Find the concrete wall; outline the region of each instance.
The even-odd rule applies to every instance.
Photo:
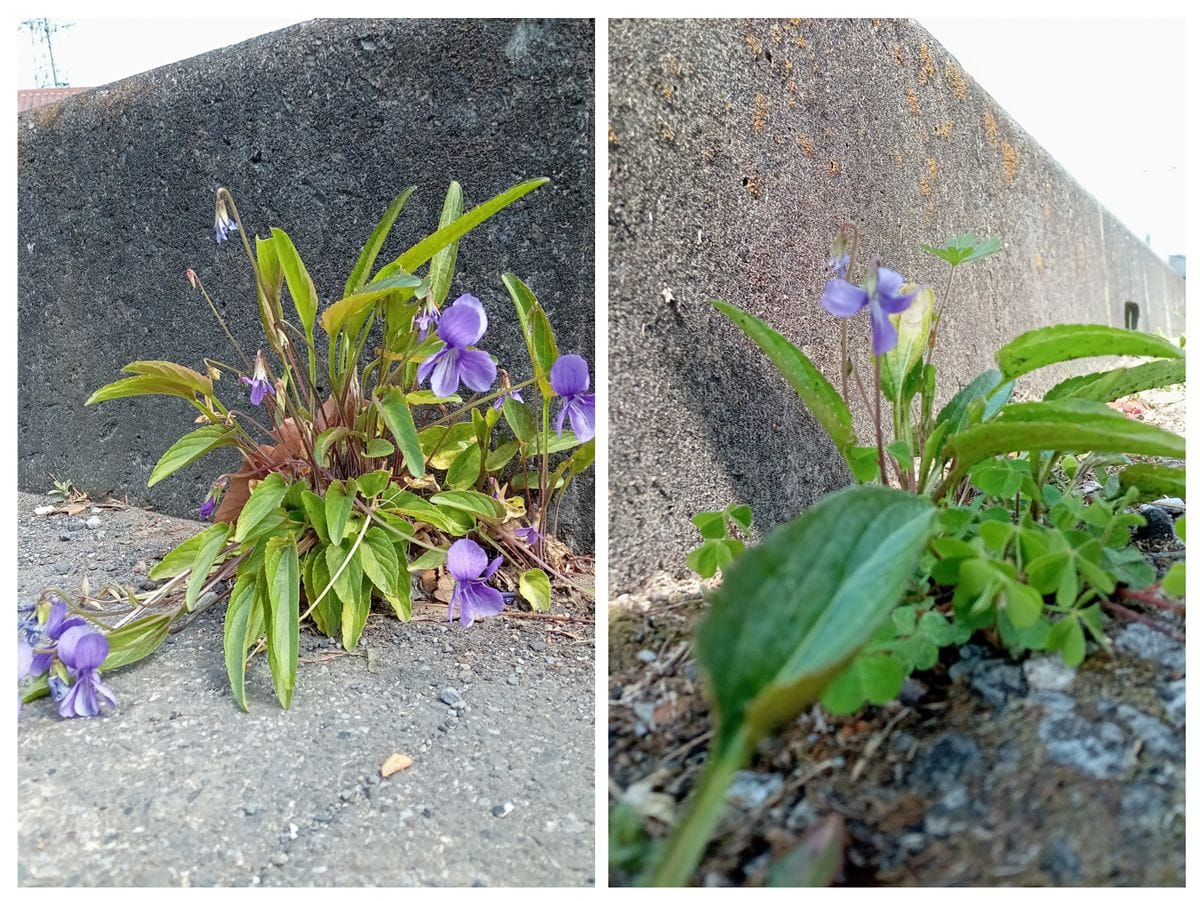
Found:
[[[831,376],[837,369],[839,329],[818,304],[831,237],[845,218],[859,223],[865,253],[880,253],[888,266],[941,291],[947,269],[918,248],[967,230],[1001,237],[1008,252],[960,271],[938,351],[942,402],[988,365],[1000,343],[1031,327],[1072,320],[1122,325],[1125,301],[1140,304],[1140,328],[1176,335],[1183,331],[1183,282],[1067,175],[917,23],[893,20],[627,20],[610,24],[610,318],[611,590],[636,587],[657,571],[683,573],[685,552],[697,542],[690,516],[735,501],[750,503],[764,528],[785,520],[849,478],[830,443],[773,368],[707,301],[720,297],[765,319],[799,345]],[[870,346],[865,314],[851,326],[856,347]],[[860,434],[866,434],[865,410],[856,410]]]
[[[175,514],[193,515],[212,478],[236,464],[236,454],[216,454],[148,491],[144,483],[158,456],[192,424],[191,409],[169,398],[133,399],[85,409],[82,402],[132,359],[169,359],[200,367],[204,355],[227,359],[233,354],[208,310],[183,277],[189,266],[200,272],[244,346],[255,348],[261,339],[250,274],[238,243],[213,244],[213,191],[229,186],[248,225],[263,234],[272,225],[289,231],[315,280],[323,303],[337,298],[364,241],[393,196],[410,184],[418,185],[380,259],[386,262],[436,226],[447,182],[460,180],[469,207],[526,178],[548,175],[553,181],[471,234],[461,245],[454,292],[472,290],[486,303],[493,325],[484,344],[519,379],[530,369],[500,275],[511,269],[525,279],[547,308],[561,347],[594,360],[593,24],[588,20],[500,21],[351,20],[308,23],[150,72],[20,116],[18,132],[19,196],[20,486],[45,491],[54,477],[68,478],[96,495],[109,491]],[[563,534],[580,549],[593,543],[593,482],[579,482],[563,506]]]

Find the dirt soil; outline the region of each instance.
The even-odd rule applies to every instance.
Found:
[[[26,704],[18,730],[18,882],[24,886],[73,885],[143,886],[194,885],[587,885],[594,884],[594,641],[591,610],[559,598],[557,612],[574,621],[503,616],[478,622],[468,630],[447,623],[445,605],[416,604],[417,621],[405,625],[386,615],[370,616],[360,652],[347,656],[316,632],[302,630],[300,670],[291,710],[283,711],[274,699],[269,674],[257,657],[247,676],[250,714],[238,710],[228,690],[222,647],[222,609],[211,608],[148,659],[106,677],[121,706],[98,718],[61,720],[49,698]],[[133,508],[86,510],[75,516],[38,516],[32,511],[49,499],[21,494],[18,513],[19,598],[30,601],[51,586],[77,591],[86,576],[94,591],[109,581],[138,584],[152,563],[202,525]],[[412,757],[412,766],[385,779],[380,767],[395,752]]]
[[[712,886],[760,884],[770,863],[794,845],[803,831],[831,812],[845,817],[848,845],[837,884],[931,886],[1054,885],[1183,885],[1185,876],[1185,654],[1183,642],[1141,622],[1110,622],[1113,656],[1090,644],[1088,660],[1075,672],[1046,654],[1018,660],[980,641],[944,650],[939,665],[908,680],[898,701],[848,717],[832,717],[816,707],[763,744],[749,769],[739,773],[727,797],[727,810],[693,883]],[[699,671],[692,657],[691,636],[705,609],[702,583],[660,577],[640,591],[620,594],[610,603],[609,716],[610,804],[623,800],[639,809],[652,838],[664,839],[700,774],[712,728]],[[1182,392],[1147,392],[1134,415],[1183,432]],[[1182,553],[1182,544],[1169,535],[1138,542],[1162,570]],[[1165,611],[1142,612],[1177,637],[1185,630],[1182,618]],[[630,884],[635,873],[610,872],[611,884]]]

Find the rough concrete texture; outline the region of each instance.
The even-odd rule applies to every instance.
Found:
[[[569,625],[573,639],[528,620],[490,619],[465,630],[438,621],[401,624],[389,616],[371,616],[365,632],[365,654],[340,655],[316,632],[301,632],[301,665],[291,710],[278,708],[264,664],[252,664],[248,678],[249,714],[239,711],[229,695],[222,650],[222,610],[215,607],[168,641],[149,659],[105,678],[118,697],[120,709],[91,720],[60,720],[49,698],[26,704],[18,732],[18,880],[22,886],[320,885],[591,885],[594,880],[594,647],[585,625]],[[137,581],[138,563],[150,564],[200,526],[138,509],[99,511],[95,530],[83,524],[88,517],[37,517],[32,510],[47,499],[23,494],[19,500],[19,597],[30,601],[47,588]],[[382,780],[379,767],[397,751],[413,758],[412,767]]]
[[[690,516],[735,501],[751,504],[763,528],[785,520],[849,477],[829,442],[769,362],[707,300],[719,297],[763,318],[800,346],[830,375],[837,372],[839,329],[818,304],[831,239],[840,223],[853,218],[862,230],[861,249],[915,280],[943,289],[947,267],[918,248],[967,230],[1002,237],[1008,252],[960,270],[938,350],[941,402],[988,365],[997,346],[1028,328],[1071,320],[1123,325],[1125,301],[1140,305],[1139,328],[1176,335],[1183,331],[1183,282],[1067,175],[917,23],[893,20],[730,20],[615,20],[610,23],[610,152],[611,582],[613,593],[642,584],[654,571],[683,572],[685,551],[696,543]],[[865,314],[852,322],[851,339],[867,367],[868,323]],[[867,434],[865,409],[855,409],[860,434]],[[1029,379],[1031,391],[1050,384]]]
[[[192,515],[214,477],[237,463],[232,452],[217,453],[149,490],[145,482],[156,460],[190,425],[195,412],[170,398],[131,399],[83,409],[84,400],[134,359],[169,359],[201,368],[204,356],[228,360],[235,355],[207,308],[183,277],[189,266],[200,273],[242,344],[252,349],[262,341],[251,275],[238,241],[216,246],[211,229],[214,190],[228,185],[248,226],[261,235],[272,225],[290,233],[318,287],[323,306],[338,297],[359,251],[391,199],[409,184],[417,186],[379,260],[385,263],[435,228],[449,180],[459,180],[469,207],[531,177],[546,176],[553,180],[463,239],[452,294],[470,290],[483,300],[492,324],[483,345],[519,380],[530,370],[501,274],[512,270],[526,281],[548,310],[561,350],[594,359],[593,24],[587,20],[361,20],[309,22],[125,80],[18,117],[20,413],[20,486],[44,492],[54,477],[68,478],[97,497],[109,490],[174,514]],[[593,483],[589,477],[570,492],[563,506],[563,536],[579,551],[593,543]],[[235,396],[239,386],[222,384],[223,396]]]

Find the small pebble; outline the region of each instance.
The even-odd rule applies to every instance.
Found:
[[[467,706],[458,690],[451,687],[447,687],[442,690],[439,696],[440,701],[455,710],[463,709]]]
[[[642,649],[637,654],[637,659],[644,663],[654,663],[657,659],[657,653],[648,649]]]
[[[492,813],[494,817],[503,818],[507,816],[514,808],[513,804],[506,802],[502,805],[498,804],[492,807]]]
[[[84,523],[87,529],[94,530],[100,528],[102,523],[100,517],[93,515]]]
[[[56,562],[54,566],[55,572],[61,575],[64,575],[69,573],[71,569],[70,563],[66,561],[61,560]]]

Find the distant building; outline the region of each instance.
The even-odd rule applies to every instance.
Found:
[[[54,88],[41,88],[18,90],[18,114],[30,110],[56,102],[73,95],[91,89],[87,87],[56,87]]]
[[[1186,279],[1186,255],[1170,255],[1168,259],[1168,266],[1182,278]]]

